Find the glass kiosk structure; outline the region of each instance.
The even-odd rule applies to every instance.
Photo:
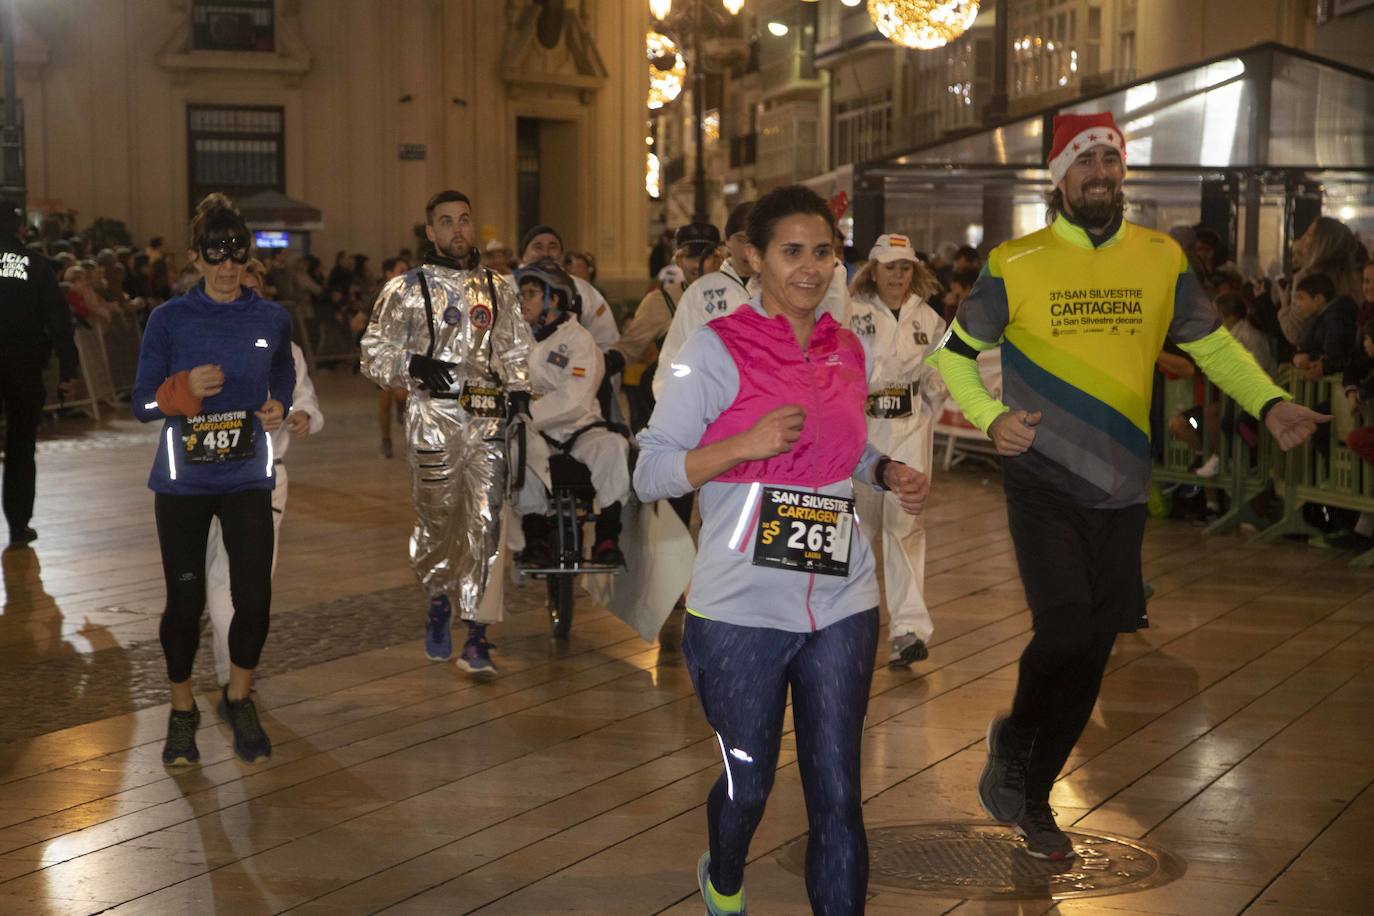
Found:
[[[1339,218],[1367,242],[1374,237],[1374,74],[1278,44],[1268,43],[1154,76],[988,128],[949,138],[899,155],[854,166],[854,232],[856,247],[864,252],[881,231],[905,232],[919,249],[930,251],[943,241],[974,244],[982,250],[1044,226],[1049,174],[1045,167],[1054,114],[1111,111],[1127,136],[1127,219],[1163,231],[1202,224],[1218,232],[1228,245],[1230,257],[1246,275],[1277,274],[1284,267],[1290,242],[1319,214]]]

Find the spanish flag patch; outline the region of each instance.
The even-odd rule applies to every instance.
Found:
[[[586,373],[585,368],[581,367],[572,367],[572,375],[578,378],[585,377]]]

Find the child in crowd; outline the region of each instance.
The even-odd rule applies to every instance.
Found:
[[[1355,324],[1358,307],[1350,296],[1337,295],[1334,282],[1325,273],[1310,273],[1299,281],[1294,293],[1295,306],[1307,321],[1298,352],[1294,355],[1293,366],[1309,380],[1317,380],[1326,375],[1343,372],[1355,348]]]

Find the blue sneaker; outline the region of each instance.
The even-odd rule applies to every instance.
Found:
[[[485,625],[470,625],[469,634],[462,651],[455,663],[458,668],[470,674],[488,676],[496,675],[497,669],[490,657],[490,650],[496,646],[485,638]]]
[[[431,598],[425,635],[425,651],[428,658],[433,661],[446,661],[452,656],[453,646],[450,625],[452,613],[450,602],[446,595]]]
[[[233,736],[233,747],[237,756],[245,763],[255,763],[269,759],[272,751],[271,741],[262,728],[257,713],[255,704],[251,696],[235,702],[228,699],[226,686],[222,691],[218,706],[220,718],[230,725]]]
[[[698,862],[697,874],[699,886],[705,904],[707,916],[747,916],[747,899],[741,890],[740,910],[729,910],[721,909],[713,899],[709,876],[710,852],[703,853]]]

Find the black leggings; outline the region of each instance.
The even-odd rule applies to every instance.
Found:
[[[208,533],[212,517],[218,517],[229,562],[231,595],[234,612],[228,636],[231,663],[239,668],[256,669],[268,633],[274,536],[270,489],[257,489],[220,495],[202,496],[155,494],[155,514],[168,600],[158,629],[170,680],[176,684],[190,679],[200,638],[200,619],[206,603],[205,569]]]
[[[877,645],[878,611],[874,609],[844,618],[818,631],[805,633],[735,625],[688,615],[684,632],[683,655],[703,709],[720,745],[726,769],[712,789],[707,802],[711,882],[719,893],[732,894],[740,890],[750,842],[763,813],[774,780],[789,686],[792,694],[796,749],[809,823],[805,881],[813,913],[823,916],[851,916],[864,911],[869,863],[863,820],[860,778],[860,747]]]
[[[1013,702],[1011,724],[1022,735],[1033,740],[1027,779],[1027,796],[1034,800],[1047,800],[1053,784],[1090,718],[1116,636],[1115,632],[1085,632],[1073,638],[1062,633],[1036,632],[1021,657],[1015,698]]]

